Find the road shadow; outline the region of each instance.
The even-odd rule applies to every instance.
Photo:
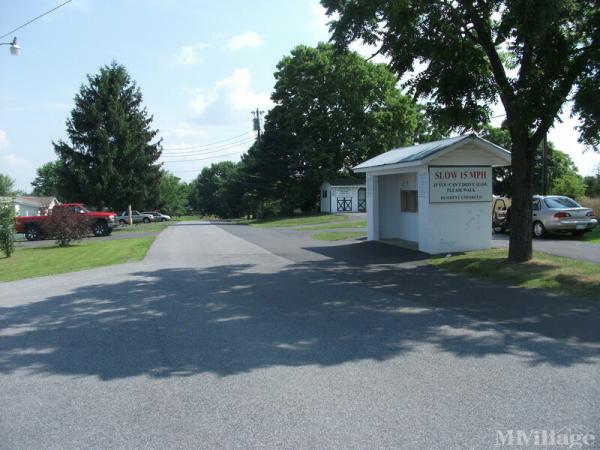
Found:
[[[423,346],[431,346],[461,358],[482,358],[492,355],[504,355],[532,365],[566,366],[597,363],[600,352],[597,346],[548,339],[541,333],[522,333],[519,326],[507,329],[485,319],[494,301],[480,296],[486,290],[427,266],[407,261],[403,269],[372,265],[357,267],[338,259],[332,263],[314,262],[294,264],[268,270],[247,264],[220,265],[201,269],[175,268],[135,272],[127,281],[90,285],[38,302],[0,309],[0,373],[58,374],[72,376],[94,376],[106,380],[144,375],[152,377],[188,376],[205,373],[228,376],[274,366],[337,365],[360,360],[381,361],[419,350]],[[544,313],[523,312],[520,321],[544,320]],[[344,250],[339,246],[312,249],[333,254]],[[465,297],[466,287],[474,297],[471,301]],[[526,296],[515,291],[515,295],[525,303]],[[504,322],[516,321],[514,316],[506,315]],[[579,340],[589,341],[593,336],[584,334]]]
[[[600,303],[593,300],[576,298],[540,291],[495,284],[487,281],[452,275],[425,263],[430,256],[416,251],[372,242],[334,246],[310,247],[304,249],[325,256],[331,260],[323,266],[337,267],[336,276],[345,280],[360,280],[363,285],[392,294],[410,295],[421,304],[428,307],[442,307],[470,317],[478,321],[499,324],[517,331],[533,332],[548,338],[573,340],[584,343],[600,344]],[[422,265],[418,271],[410,270],[412,264]],[[440,293],[440,289],[447,289],[446,293]],[[372,268],[367,273],[364,268]]]

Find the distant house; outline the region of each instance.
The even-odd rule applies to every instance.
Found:
[[[61,203],[54,197],[48,197],[26,196],[18,195],[14,197],[15,214],[18,216],[26,216],[47,215],[50,210],[56,205]]]
[[[347,212],[366,212],[366,188],[365,181],[358,179],[333,179],[335,180],[326,181],[321,184],[320,191],[320,211],[324,213]]]

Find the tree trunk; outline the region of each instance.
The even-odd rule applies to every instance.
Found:
[[[529,140],[525,137],[513,139],[512,158],[512,202],[510,214],[510,227],[509,260],[513,262],[525,262],[532,258],[532,203],[534,152],[529,149]]]

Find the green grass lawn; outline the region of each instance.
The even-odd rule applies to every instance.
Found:
[[[334,223],[314,226],[300,227],[295,229],[301,231],[312,230],[324,230],[342,228],[367,228],[367,220],[347,220],[346,222]]]
[[[311,235],[311,238],[318,240],[331,241],[335,241],[351,239],[355,239],[359,238],[366,237],[366,232],[321,232],[323,233],[318,233]]]
[[[57,246],[47,247],[17,248],[10,258],[0,257],[0,281],[8,281],[76,271],[127,262],[133,260],[139,260],[143,259],[155,237],[148,237],[102,241],[88,241],[62,248]]]
[[[600,300],[600,265],[541,253],[535,253],[534,258],[526,263],[518,264],[507,262],[507,249],[491,249],[482,251],[471,252],[446,258],[442,257],[434,257],[429,261],[434,265],[442,269],[452,272],[491,280],[525,288],[536,289],[541,289]]]
[[[600,244],[600,225],[597,225],[593,230],[587,233],[585,233],[582,239],[583,241],[598,244]]]
[[[316,225],[337,222],[348,222],[350,221],[346,215],[339,214],[322,214],[318,215],[311,215],[290,217],[284,218],[270,219],[259,221],[240,221],[237,223],[247,223],[254,227],[263,228],[290,227],[294,227],[306,225]]]
[[[195,221],[206,220],[206,217],[205,217],[198,215],[190,215],[188,216],[181,216],[172,218],[172,221],[178,222],[181,221]]]
[[[113,231],[115,233],[130,233],[153,232],[157,232],[161,231],[169,225],[169,222],[155,222],[157,223],[141,224],[137,224],[122,226],[118,228]]]

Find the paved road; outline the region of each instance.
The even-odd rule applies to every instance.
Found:
[[[422,254],[373,243],[326,243],[248,227],[188,223],[172,226],[160,234],[144,261],[71,274],[0,284],[0,448],[170,448],[174,447],[363,448],[493,448],[499,430],[557,429],[574,424],[600,434],[600,331],[600,304],[503,288],[442,273],[424,263]]]

